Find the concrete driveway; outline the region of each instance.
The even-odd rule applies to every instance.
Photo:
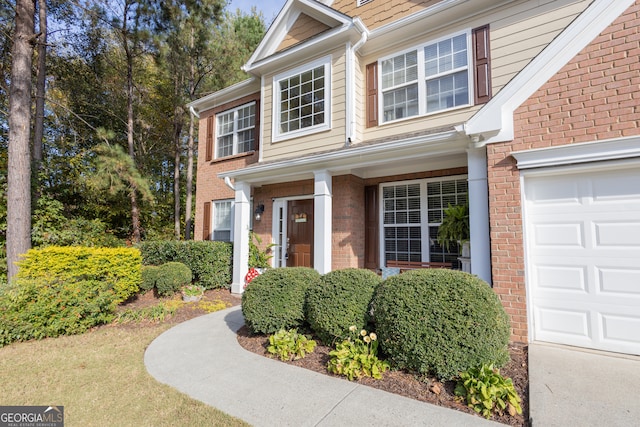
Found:
[[[640,425],[640,401],[638,394],[640,387],[640,357],[598,352],[544,344],[533,343],[529,345],[530,417],[532,427],[571,426],[590,426],[607,427]]]

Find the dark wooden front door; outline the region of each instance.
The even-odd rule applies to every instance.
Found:
[[[297,200],[288,202],[288,223],[287,232],[288,236],[287,249],[287,267],[313,267],[313,238],[314,232],[313,209],[313,200]]]

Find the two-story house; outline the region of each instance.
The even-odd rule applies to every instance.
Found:
[[[200,118],[195,234],[198,238],[234,241],[233,292],[242,292],[247,266],[250,229],[273,246],[273,267],[310,266],[322,273],[349,267],[380,269],[392,260],[456,262],[459,254],[439,245],[436,238],[445,207],[470,201],[471,271],[492,285],[511,317],[513,341],[540,340],[640,355],[640,45],[638,0],[288,0],[244,68],[251,78],[191,103]]]

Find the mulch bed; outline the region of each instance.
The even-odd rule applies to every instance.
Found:
[[[387,371],[381,380],[366,378],[355,381],[358,383],[428,403],[480,416],[464,404],[457,401],[454,395],[455,381],[449,381],[442,383],[433,378],[419,378],[412,374],[402,371]],[[511,426],[528,427],[528,355],[526,346],[515,344],[510,346],[511,361],[499,370],[503,376],[512,378],[514,385],[522,400],[523,414],[513,417],[507,415],[494,415],[491,420]],[[319,344],[314,352],[299,360],[287,362],[282,362],[332,376],[326,368],[331,348]],[[243,327],[238,332],[238,342],[244,349],[266,357],[270,357],[267,351],[268,337],[261,335],[252,335],[247,328]],[[176,312],[174,316],[165,320],[165,323],[176,324],[208,313],[197,308],[197,303],[187,303]],[[206,290],[203,301],[223,301],[230,307],[241,304],[241,298],[233,294],[227,289]],[[147,292],[121,305],[118,310],[139,309],[157,304],[163,300],[151,292]],[[118,327],[140,327],[144,324],[120,324]]]
[[[363,378],[354,382],[421,401],[479,416],[470,408],[456,400],[454,395],[455,381],[438,382],[435,378],[419,378],[412,374],[402,371],[387,371],[381,380],[369,378]],[[501,415],[494,415],[491,420],[511,426],[528,426],[528,376],[527,347],[522,345],[510,345],[511,361],[499,370],[503,376],[512,378],[515,387],[522,400],[523,414],[512,417],[507,414]],[[326,375],[335,376],[329,373],[326,368],[331,348],[319,344],[312,353],[301,359],[284,363],[315,371]],[[238,343],[247,350],[266,357],[272,357],[266,350],[268,344],[268,337],[261,335],[253,335],[245,326],[238,331]]]

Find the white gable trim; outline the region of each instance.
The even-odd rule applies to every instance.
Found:
[[[476,145],[483,146],[490,143],[510,141],[514,139],[513,118],[514,111],[584,48],[590,43],[619,16],[633,4],[636,0],[595,0],[592,4],[579,16],[515,77],[488,103],[466,123],[465,128],[467,135],[478,138]]]
[[[347,16],[318,1],[310,0],[288,0],[270,27],[260,43],[252,55],[242,69],[247,72],[251,72],[256,67],[257,63],[274,54],[276,50],[298,18],[302,12],[330,27],[350,27],[353,21]]]

